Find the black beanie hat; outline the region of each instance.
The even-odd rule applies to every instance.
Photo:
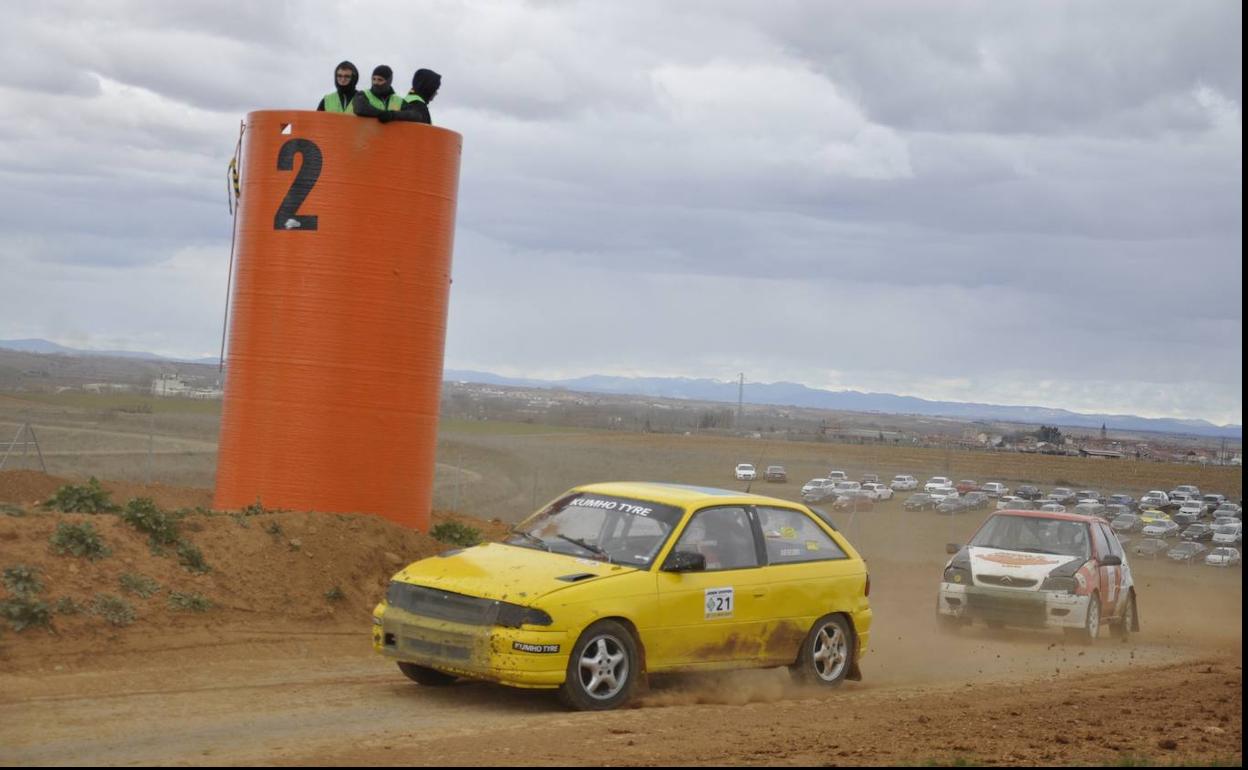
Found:
[[[389,83],[393,78],[393,71],[388,65],[378,65],[373,71],[372,75],[384,77]]]
[[[441,75],[434,71],[422,68],[417,70],[413,75],[412,84],[412,91],[423,98],[426,101],[431,101],[438,91],[440,87],[441,79]]]

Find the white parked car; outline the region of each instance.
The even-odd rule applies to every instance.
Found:
[[[993,498],[1000,498],[1010,494],[1010,490],[1005,484],[998,482],[989,482],[982,485],[981,490]]]
[[[1164,492],[1159,490],[1152,490],[1140,498],[1139,503],[1139,508],[1159,508],[1167,506],[1170,503],[1168,495]]]
[[[951,499],[958,498],[959,494],[953,486],[934,486],[926,489],[927,494],[937,502],[937,504],[946,500]]]
[[[1050,502],[1042,505],[1039,510],[1046,513],[1063,513],[1067,510],[1065,505],[1055,502]]]
[[[862,486],[863,491],[871,495],[877,501],[892,499],[894,493],[891,488],[880,483],[867,483]]]
[[[1180,529],[1180,525],[1169,519],[1161,519],[1148,524],[1142,529],[1142,535],[1147,538],[1165,538],[1177,534]]]
[[[1002,495],[996,503],[996,510],[1004,510],[1011,509],[1015,504],[1026,501],[1019,497],[1011,495]]]
[[[1242,523],[1238,522],[1227,522],[1229,523],[1215,524],[1214,529],[1214,534],[1212,540],[1213,544],[1220,546],[1231,546],[1239,544],[1242,540]]]
[[[918,486],[918,482],[915,477],[908,475],[896,475],[890,484],[890,488],[895,491],[911,491],[916,490]]]
[[[827,475],[826,478],[834,483],[848,480],[848,476],[844,471],[836,470],[830,470]]]
[[[735,476],[737,480],[754,480],[757,476],[756,468],[751,464],[743,463],[737,465],[735,469]]]
[[[828,497],[831,493],[834,487],[834,483],[825,478],[817,478],[809,481],[801,487],[801,494],[803,501],[809,503],[821,501]]]
[[[1206,565],[1220,567],[1225,567],[1240,566],[1241,562],[1241,554],[1237,549],[1229,547],[1218,547],[1213,549],[1210,553],[1206,555],[1204,560]]]
[[[949,478],[941,476],[936,476],[928,480],[924,486],[924,491],[930,493],[936,488],[952,487],[953,483]]]
[[[860,482],[844,480],[836,482],[834,489],[833,494],[838,497],[850,494],[856,494],[862,490],[862,486]]]

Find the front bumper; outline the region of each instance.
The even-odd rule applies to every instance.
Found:
[[[938,599],[938,614],[964,620],[1037,628],[1081,628],[1085,624],[1089,597],[1062,592],[1021,589],[1008,589],[941,582]]]
[[[571,646],[576,641],[562,630],[471,625],[417,615],[388,605],[382,614],[374,614],[373,645],[375,651],[394,660],[412,663],[463,677],[491,681],[510,686],[529,688],[555,688],[564,682]]]

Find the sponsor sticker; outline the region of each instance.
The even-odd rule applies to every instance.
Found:
[[[805,543],[806,551],[819,551],[821,548],[820,542],[813,540],[807,540]]]
[[[730,587],[721,588],[705,589],[705,619],[729,618],[733,616],[734,606],[734,588]]]
[[[556,644],[533,644],[516,641],[512,645],[515,650],[522,652],[538,654],[551,654],[560,652],[560,645]]]

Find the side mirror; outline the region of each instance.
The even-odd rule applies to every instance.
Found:
[[[1108,555],[1099,560],[1100,565],[1105,567],[1112,566],[1122,566],[1122,558],[1116,555]]]
[[[706,559],[703,554],[691,551],[675,551],[666,559],[661,571],[672,572],[685,572],[704,571],[706,567]]]
[[[948,543],[946,545],[946,553],[950,555],[956,555],[960,551],[962,546],[960,544]]]

